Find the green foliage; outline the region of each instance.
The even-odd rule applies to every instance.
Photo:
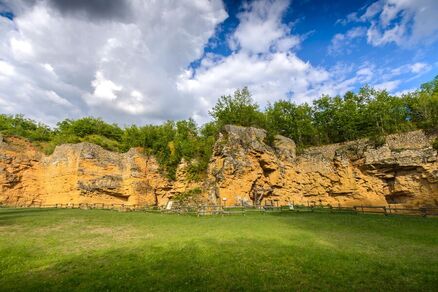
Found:
[[[49,141],[52,137],[52,132],[50,128],[42,124],[26,118],[22,115],[15,115],[15,116],[0,114],[0,133],[5,134],[3,135],[20,136],[26,138],[32,141]]]
[[[386,143],[386,139],[385,136],[381,135],[374,135],[370,136],[369,140],[372,145],[377,148],[382,146]]]
[[[210,112],[214,120],[200,127],[191,119],[174,122],[170,120],[160,125],[130,126],[123,129],[115,124],[110,124],[98,118],[87,117],[76,120],[67,119],[59,123],[54,129],[21,116],[0,115],[0,134],[20,136],[28,139],[40,147],[48,154],[52,153],[56,146],[63,143],[92,142],[109,150],[123,152],[133,147],[142,147],[146,153],[155,156],[163,172],[171,179],[175,179],[177,167],[183,159],[188,163],[189,179],[199,180],[204,177],[219,132],[225,124],[231,124],[263,128],[267,130],[266,144],[272,145],[277,133],[295,140],[299,152],[308,146],[342,142],[367,137],[376,146],[383,145],[385,135],[419,128],[433,130],[438,130],[438,76],[433,80],[422,85],[419,90],[400,96],[394,96],[383,90],[376,90],[366,86],[356,93],[348,92],[342,96],[332,97],[325,95],[314,101],[311,105],[306,103],[298,105],[290,101],[281,100],[268,105],[265,111],[261,111],[258,104],[253,101],[247,88],[235,91],[233,95],[222,96]]]
[[[100,135],[88,135],[81,139],[82,142],[87,142],[96,144],[108,150],[115,151],[120,151],[120,144],[119,142]]]
[[[385,135],[412,130],[417,128],[438,129],[438,78],[431,82],[424,85],[416,92],[404,95],[400,97],[391,95],[386,90],[375,90],[365,85],[358,93],[348,92],[343,96],[324,96],[314,101],[312,107],[306,104],[298,105],[288,101],[280,101],[268,106],[266,112],[268,125],[277,132],[294,140],[298,147],[302,147],[332,143],[336,143],[368,137],[376,145],[382,145]]]
[[[201,179],[207,168],[217,133],[217,127],[211,123],[207,123],[200,130],[192,119],[175,122],[167,122],[162,125],[149,125],[142,127],[132,126],[125,129],[122,140],[122,147],[125,151],[132,147],[143,147],[149,153],[155,156],[163,171],[171,179],[175,179],[176,173],[176,168],[183,158],[188,162],[190,178],[194,180]]]
[[[428,129],[438,129],[438,76],[430,82],[426,83],[421,86],[421,89],[413,93],[405,95],[404,97],[408,104],[412,119],[412,122],[416,124],[421,128]]]
[[[266,112],[268,128],[268,133],[276,133],[293,139],[297,144],[304,145],[310,145],[314,144],[316,129],[312,119],[312,109],[308,104],[296,105],[293,103],[281,100],[272,105],[268,105]]]
[[[436,139],[434,140],[432,145],[434,149],[438,151],[438,138],[434,138]]]
[[[173,200],[177,202],[181,205],[188,205],[192,203],[199,203],[201,192],[202,194],[202,190],[199,188],[194,188],[182,193],[180,193],[174,196],[173,199]]]
[[[116,141],[120,141],[123,135],[123,131],[120,127],[115,124],[109,124],[98,118],[87,117],[76,120],[71,120],[67,119],[57,124],[60,133],[74,135],[82,138],[91,135],[97,135],[111,139]]]
[[[209,113],[213,117],[219,128],[220,128],[228,124],[238,125],[248,127],[250,126],[264,128],[265,126],[265,115],[259,110],[259,106],[252,99],[247,86],[241,90],[236,90],[233,96],[229,95],[221,96],[216,104]]]

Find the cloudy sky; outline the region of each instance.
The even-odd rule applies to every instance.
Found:
[[[368,1],[275,0],[253,1],[189,0],[0,0],[0,113],[14,114],[21,113],[30,118],[53,125],[59,120],[89,116],[99,117],[121,125],[155,123],[192,117],[200,123],[209,120],[208,111],[221,95],[232,93],[235,89],[248,86],[255,100],[263,106],[272,101],[288,98],[298,103],[311,101],[324,93],[334,95],[357,89],[365,83],[398,94],[414,88],[438,75],[438,0],[376,0]]]

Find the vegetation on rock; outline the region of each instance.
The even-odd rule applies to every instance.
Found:
[[[438,130],[438,75],[434,80],[422,85],[419,90],[399,96],[394,96],[383,90],[378,90],[365,86],[356,93],[348,92],[343,96],[332,97],[325,95],[309,104],[297,104],[287,100],[281,100],[268,105],[264,111],[260,110],[259,105],[253,101],[247,87],[237,91],[232,95],[222,96],[210,112],[213,121],[200,127],[191,119],[178,121],[168,121],[161,125],[132,126],[121,128],[115,124],[109,124],[98,118],[87,117],[76,120],[66,119],[53,128],[26,118],[21,115],[0,115],[0,134],[21,136],[33,142],[48,154],[52,152],[57,145],[65,143],[92,142],[112,151],[124,152],[133,147],[143,147],[148,154],[154,155],[169,178],[175,178],[177,165],[184,159],[189,163],[189,172],[194,179],[200,179],[205,172],[211,155],[213,146],[220,129],[227,124],[262,128],[267,130],[267,144],[271,143],[277,133],[292,139],[297,143],[298,150],[308,146],[342,142],[366,137],[371,139],[377,145],[382,143],[384,135],[418,129]]]
[[[432,145],[435,150],[438,150],[438,138],[436,138],[433,143]]]
[[[202,198],[201,199],[202,190],[199,188],[194,188],[181,193],[180,193],[176,195],[172,198],[173,200],[183,206],[187,206],[189,205],[196,204],[195,205],[200,203]]]

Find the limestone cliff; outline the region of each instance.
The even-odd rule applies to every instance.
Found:
[[[305,204],[312,203],[351,205],[370,204],[374,205],[399,204],[407,206],[438,206],[438,171],[437,152],[430,146],[434,137],[418,131],[388,136],[384,145],[376,147],[366,140],[310,148],[297,155],[294,141],[281,136],[276,136],[271,146],[266,144],[266,131],[258,129],[226,125],[215,145],[206,178],[203,182],[193,182],[188,179],[185,160],[177,169],[177,181],[170,181],[163,176],[154,157],[148,156],[140,149],[132,149],[125,153],[114,153],[89,143],[59,145],[51,156],[45,156],[25,140],[11,137],[0,141],[0,203],[14,205],[69,203],[150,204],[163,205],[176,194],[196,188],[202,189],[205,200],[218,204],[224,202],[228,205],[243,204],[284,204],[290,202]]]
[[[377,205],[398,204],[410,206],[438,206],[438,172],[437,153],[432,147],[432,137],[427,137],[423,131],[418,131],[388,136],[384,145],[376,148],[368,140],[360,140],[352,142],[309,148],[297,157],[294,141],[281,136],[276,136],[272,147],[265,144],[266,132],[260,129],[226,126],[215,146],[209,169],[209,198],[214,201],[225,201],[227,205],[242,204],[258,204],[263,201],[274,204],[294,203],[298,204],[367,205]]]
[[[120,204],[162,204],[166,202],[172,188],[172,183],[162,176],[155,158],[144,155],[141,149],[132,149],[126,153],[121,154],[108,151],[96,145],[88,143],[72,144],[66,144],[57,147],[52,155],[44,156],[28,143],[20,139],[10,138],[5,142],[0,144],[0,202],[7,204],[22,205],[66,203],[97,203]]]

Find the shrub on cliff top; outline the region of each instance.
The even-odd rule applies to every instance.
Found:
[[[0,133],[7,135],[18,136],[26,138],[32,141],[49,141],[52,139],[53,133],[51,129],[47,126],[41,123],[38,123],[30,119],[24,118],[24,115],[14,115],[16,116],[0,114]]]
[[[143,147],[147,153],[156,157],[163,171],[171,178],[175,178],[177,166],[183,158],[188,162],[191,179],[200,179],[205,173],[219,130],[226,124],[257,127],[266,129],[268,133],[265,143],[272,144],[275,134],[280,134],[294,140],[299,150],[309,146],[340,142],[368,137],[378,145],[382,143],[382,139],[385,135],[419,128],[426,129],[438,129],[438,76],[433,80],[422,85],[419,90],[400,96],[394,96],[383,90],[376,90],[366,86],[356,93],[348,92],[342,96],[332,97],[325,95],[309,104],[296,104],[291,101],[281,100],[268,105],[265,111],[261,111],[258,104],[252,99],[248,87],[235,91],[233,95],[223,95],[209,113],[214,121],[199,127],[191,119],[174,122],[169,121],[159,125],[131,126],[123,129],[115,124],[110,124],[98,118],[87,117],[76,120],[65,119],[52,129],[47,126],[21,116],[0,115],[0,134],[21,136],[37,143],[47,153],[51,153],[56,146],[63,143],[74,143],[84,141],[92,142],[112,151],[126,151],[132,147]]]

